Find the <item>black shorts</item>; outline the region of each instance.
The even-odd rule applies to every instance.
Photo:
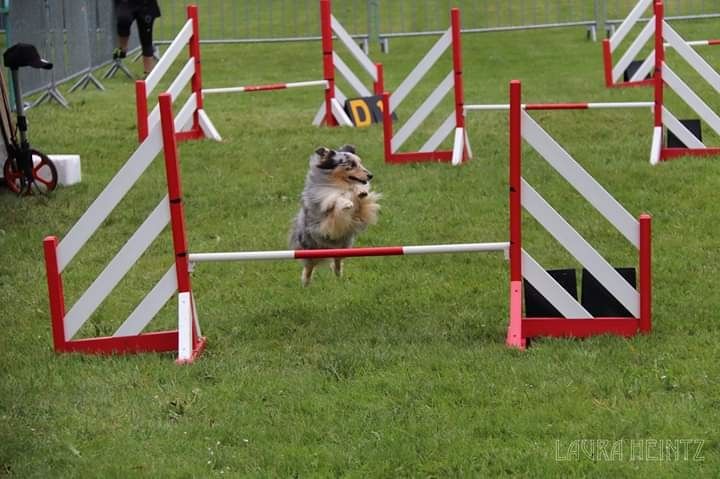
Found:
[[[152,38],[153,24],[155,18],[160,16],[160,11],[155,1],[132,0],[116,0],[117,31],[119,36],[125,37],[129,36],[132,22],[136,20],[143,56],[149,57],[153,56],[154,50]]]

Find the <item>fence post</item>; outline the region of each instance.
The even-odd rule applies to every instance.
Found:
[[[367,0],[367,18],[368,24],[367,28],[368,34],[368,40],[371,46],[372,44],[379,45],[379,6],[380,0]]]
[[[594,0],[594,9],[596,28],[598,33],[603,39],[607,37],[606,20],[607,22],[607,0]]]

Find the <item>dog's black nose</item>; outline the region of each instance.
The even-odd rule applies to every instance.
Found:
[[[370,173],[367,174],[368,181],[372,179],[374,175]]]

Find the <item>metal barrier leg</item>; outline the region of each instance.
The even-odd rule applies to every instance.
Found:
[[[69,104],[62,94],[57,90],[57,87],[53,79],[50,85],[40,97],[27,108],[29,109],[40,105],[46,101],[50,102],[54,100],[55,101],[64,108],[69,109]]]
[[[597,42],[597,26],[595,25],[589,25],[587,28],[587,32],[586,37],[588,40],[592,40],[593,42]]]
[[[87,71],[70,89],[69,92],[73,92],[79,88],[86,89],[88,84],[91,84],[101,91],[105,91],[104,86],[94,76],[91,71]]]
[[[103,77],[104,79],[113,78],[118,71],[122,71],[131,81],[135,79],[132,73],[125,66],[120,59],[115,59],[112,64],[108,70]]]

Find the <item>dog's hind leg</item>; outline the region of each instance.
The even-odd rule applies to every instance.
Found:
[[[331,263],[331,268],[337,277],[341,277],[343,269],[342,268],[342,258],[333,258],[332,262]]]
[[[304,287],[308,286],[311,281],[314,268],[317,263],[313,261],[305,261],[301,276],[301,282]]]

